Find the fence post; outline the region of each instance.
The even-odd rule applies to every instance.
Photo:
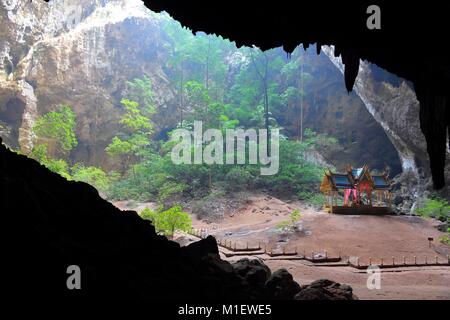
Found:
[[[247,240],[246,247],[248,251],[249,248],[248,241]]]
[[[438,263],[438,256],[435,256],[435,262],[437,266]]]
[[[381,266],[383,266],[383,257],[381,257]]]
[[[287,248],[284,246],[282,251],[283,255],[286,253],[285,249]]]
[[[369,258],[369,266],[373,265],[372,264],[372,260],[370,256]]]
[[[236,242],[234,242],[234,251],[236,251]]]
[[[325,251],[325,258],[326,260],[328,256],[327,255],[327,251]]]
[[[418,257],[414,256],[414,265],[417,265],[417,258]]]
[[[357,264],[358,268],[360,265],[359,261],[359,257],[357,257]]]
[[[395,257],[392,257],[392,265],[395,266]]]
[[[406,265],[406,259],[404,255],[403,260],[403,264]]]
[[[313,251],[311,257],[312,257],[312,261],[314,261],[315,260],[314,253]]]
[[[427,257],[426,255],[425,257],[425,264],[427,265],[428,264]]]

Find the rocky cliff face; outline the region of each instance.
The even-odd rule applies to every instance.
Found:
[[[318,56],[315,49],[311,48],[304,53],[305,65],[305,72],[311,75],[304,88],[306,94],[304,100],[304,127],[320,133],[325,133],[337,138],[340,148],[333,148],[326,150],[320,150],[327,161],[335,166],[338,170],[342,170],[348,163],[358,167],[368,163],[371,168],[381,170],[388,166],[394,175],[400,173],[402,169],[399,154],[390,140],[385,127],[376,119],[356,92],[348,94],[343,85],[343,77],[327,55],[322,54]],[[300,114],[297,109],[289,110],[284,114],[275,116],[286,120],[284,125],[293,137],[299,133]],[[376,98],[381,101],[392,98],[383,94]]]
[[[398,153],[402,168],[402,175],[395,179],[396,198],[394,202],[398,207],[399,211],[407,213],[413,211],[421,197],[425,196],[431,188],[431,177],[428,153],[425,138],[420,129],[420,122],[419,118],[420,106],[415,93],[410,84],[404,80],[392,75],[372,64],[362,61],[359,65],[359,71],[355,82],[354,91],[360,97],[368,111],[384,130]],[[344,72],[342,60],[334,56],[334,48],[325,46],[321,49],[342,73]],[[444,188],[440,193],[446,198],[449,193],[448,188]],[[445,172],[450,171],[448,163]],[[447,160],[449,156],[447,151]]]
[[[163,111],[169,107],[173,95],[167,78],[162,70],[161,58],[164,54],[158,20],[139,0],[106,0],[54,1],[49,4],[38,1],[30,2],[4,0],[1,4],[2,39],[0,43],[0,104],[4,113],[11,114],[6,124],[14,131],[7,142],[20,147],[23,152],[30,152],[34,140],[30,131],[37,115],[47,112],[64,103],[73,107],[78,119],[77,135],[80,143],[72,155],[75,161],[81,160],[91,163],[108,163],[103,151],[117,128],[117,120],[121,113],[120,98],[127,81],[146,74],[152,79],[157,106]],[[165,116],[165,121],[170,121],[170,117]],[[157,121],[161,126],[165,123]]]
[[[360,97],[367,109],[373,117],[382,127],[397,150],[401,163],[403,171],[411,171],[418,175],[418,169],[428,170],[428,157],[426,153],[426,144],[424,136],[420,131],[419,116],[419,103],[414,92],[408,84],[403,80],[393,77],[389,78],[390,75],[377,67],[366,62],[360,62],[359,70],[354,89],[356,94]],[[341,59],[334,56],[334,48],[330,47],[323,47],[323,51],[330,59],[337,68],[343,73],[344,69]]]

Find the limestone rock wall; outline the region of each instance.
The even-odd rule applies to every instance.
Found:
[[[0,4],[1,25],[0,60],[0,102],[5,105],[18,99],[24,106],[22,121],[12,124],[13,127],[20,125],[17,143],[10,141],[26,153],[32,149],[33,139],[30,131],[37,115],[56,109],[60,104],[68,104],[72,106],[77,116],[77,133],[80,145],[71,153],[74,161],[109,164],[104,149],[114,134],[121,112],[120,99],[128,81],[147,74],[153,83],[157,108],[163,109],[170,108],[173,95],[169,82],[162,69],[164,53],[157,17],[147,10],[140,0],[84,0],[70,1],[56,0],[47,4],[40,1],[27,2],[3,0]],[[170,116],[156,122],[163,126],[165,121],[170,121]]]

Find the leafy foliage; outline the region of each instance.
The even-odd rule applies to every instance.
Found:
[[[440,220],[445,222],[449,220],[450,216],[450,204],[446,200],[436,197],[434,198],[430,198],[425,200],[423,205],[416,209],[416,212],[422,216],[427,217],[432,217]]]
[[[439,239],[439,241],[447,245],[450,245],[450,239],[449,235],[443,235],[445,236],[441,236]]]
[[[76,117],[70,106],[66,105],[62,105],[58,111],[49,112],[37,119],[36,123],[33,129],[37,136],[42,139],[51,139],[56,140],[59,149],[62,153],[66,153],[72,150],[78,143],[75,131],[76,121]]]
[[[60,110],[47,113],[37,119],[36,123],[33,129],[39,138],[32,151],[30,157],[36,160],[53,172],[57,173],[69,180],[82,181],[91,184],[99,190],[106,192],[110,186],[111,180],[110,176],[114,176],[113,172],[109,175],[99,168],[92,166],[86,167],[81,164],[75,164],[71,169],[65,159],[55,159],[50,156],[48,150],[48,144],[41,141],[55,140],[61,153],[65,154],[75,147],[78,143],[75,131],[76,123],[76,118],[74,113],[68,105],[62,105]]]
[[[49,169],[49,170],[58,174],[69,180],[72,178],[69,171],[69,167],[66,161],[62,159],[53,159],[47,156],[47,144],[39,144],[35,145],[30,155],[30,157],[36,160],[43,165]]]
[[[132,82],[128,82],[131,89],[131,96],[141,101],[142,105],[135,101],[127,99],[122,99],[121,103],[124,108],[125,112],[119,122],[122,124],[124,131],[118,135],[113,137],[111,142],[105,149],[110,156],[115,157],[119,157],[122,165],[122,175],[126,172],[135,159],[147,154],[147,150],[151,144],[151,135],[153,132],[153,124],[150,118],[155,112],[155,108],[153,104],[153,93],[151,89],[151,82],[147,76],[142,79],[136,79]]]
[[[254,177],[252,175],[249,171],[244,168],[246,167],[239,166],[235,166],[227,172],[225,176],[226,188],[229,191],[239,191],[247,189],[251,184]]]
[[[78,164],[72,167],[72,179],[76,181],[82,181],[90,184],[100,191],[107,192],[110,186],[111,181],[111,177],[104,171],[100,168],[92,166],[85,167],[84,165]]]
[[[151,208],[147,208],[149,207],[145,208],[141,211],[140,216],[144,219],[151,221],[154,225],[156,219],[157,213],[156,211],[150,209]]]
[[[159,208],[158,210],[154,211],[148,208],[144,209],[141,213],[141,217],[150,220],[155,227],[156,231],[160,232],[167,236],[173,236],[176,230],[184,231],[188,231],[192,229],[192,223],[190,215],[186,212],[182,211],[181,206],[174,206],[166,210]]]
[[[296,209],[292,211],[290,215],[291,224],[294,225],[295,225],[296,222],[301,218],[301,214],[299,210],[297,209]]]
[[[295,209],[290,213],[289,220],[285,220],[280,222],[276,225],[276,228],[279,230],[286,230],[286,229],[290,230],[294,230],[296,226],[296,224],[301,218],[301,214],[299,210]]]

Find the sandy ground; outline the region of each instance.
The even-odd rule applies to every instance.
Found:
[[[423,268],[383,269],[381,273],[381,288],[369,290],[367,287],[368,274],[363,270],[359,270],[349,267],[327,267],[307,266],[299,261],[273,260],[266,260],[265,262],[272,270],[276,270],[280,268],[286,268],[293,276],[296,281],[302,285],[310,283],[315,280],[323,278],[327,278],[341,283],[345,283],[350,285],[359,299],[400,299],[404,300],[431,299],[441,299],[450,300],[450,267],[431,267]]]
[[[386,263],[391,263],[393,257],[398,262],[405,260],[410,263],[416,258],[418,263],[425,262],[425,255],[429,262],[434,262],[437,256],[440,262],[447,261],[450,251],[449,247],[440,243],[437,239],[443,234],[434,227],[436,222],[412,216],[354,216],[336,215],[314,210],[297,202],[287,203],[274,197],[258,194],[250,198],[245,207],[235,212],[226,212],[222,221],[215,223],[209,223],[193,218],[193,226],[197,229],[206,229],[218,239],[236,242],[237,247],[266,245],[268,250],[281,251],[284,246],[287,252],[296,249],[300,253],[304,252],[308,255],[327,252],[328,256],[337,256],[340,252],[343,259],[354,259],[359,258],[361,263],[367,264],[370,257],[375,265],[383,258]],[[363,270],[359,270],[349,267],[329,267],[308,265],[305,261],[268,260],[264,262],[273,270],[284,268],[288,269],[299,283],[306,284],[321,278],[327,278],[351,285],[359,299],[450,299],[450,266],[392,269],[383,269],[381,276],[381,289],[369,290],[366,285],[368,274]],[[288,219],[293,209],[299,209],[302,215],[295,232],[285,232],[278,229],[277,224]],[[154,207],[153,203],[145,203],[132,209],[138,211],[147,206]],[[125,202],[114,204],[122,209],[130,209]],[[434,237],[431,247],[427,237]],[[236,260],[241,257],[232,257],[227,260]]]
[[[426,255],[429,262],[437,258],[442,262],[447,261],[447,256],[450,252],[450,248],[436,240],[443,234],[435,228],[435,222],[412,216],[349,216],[329,214],[306,207],[299,203],[286,203],[276,198],[263,195],[256,195],[250,199],[246,208],[231,214],[226,214],[222,222],[209,224],[195,219],[193,224],[196,229],[204,228],[218,238],[237,242],[237,246],[255,246],[259,243],[267,244],[269,249],[278,250],[285,246],[287,251],[296,249],[300,253],[304,252],[309,256],[314,252],[326,252],[330,256],[341,254],[345,258],[353,259],[359,257],[361,263],[367,263],[370,257],[373,263],[379,263],[381,257],[390,264],[393,256],[399,263],[405,257],[407,262],[413,261],[415,255],[418,263],[424,262]],[[301,261],[275,260],[266,260],[265,263],[273,270],[284,268],[288,269],[299,283],[306,284],[321,278],[327,278],[351,285],[359,299],[450,299],[450,267],[434,267],[391,269],[383,269],[381,276],[381,289],[368,290],[367,285],[368,275],[365,270],[359,270],[349,267],[320,267],[308,265]],[[278,223],[289,218],[289,213],[298,208],[303,213],[298,225],[298,233],[279,232],[276,227]],[[435,238],[430,246],[428,237]],[[228,260],[238,260],[236,256]]]
[[[361,263],[367,263],[370,257],[375,264],[383,257],[384,261],[392,261],[393,256],[397,261],[413,261],[415,255],[418,263],[425,262],[425,255],[429,261],[435,261],[436,255],[440,261],[445,261],[450,253],[450,248],[440,243],[437,238],[445,234],[435,229],[433,221],[411,216],[359,216],[331,214],[305,207],[298,203],[289,204],[273,197],[259,195],[251,198],[246,208],[231,215],[225,215],[223,222],[210,224],[197,220],[193,220],[194,227],[198,229],[204,228],[219,238],[234,242],[243,246],[248,242],[250,246],[257,246],[259,242],[267,244],[268,249],[279,250],[283,247],[288,251],[296,249],[300,253],[304,252],[309,256],[314,253],[327,251],[328,256],[338,256],[340,251],[343,257],[360,257]],[[297,224],[299,231],[292,233],[279,231],[276,227],[279,222],[289,219],[289,213],[298,208],[303,215]],[[427,237],[434,237],[431,247]]]

